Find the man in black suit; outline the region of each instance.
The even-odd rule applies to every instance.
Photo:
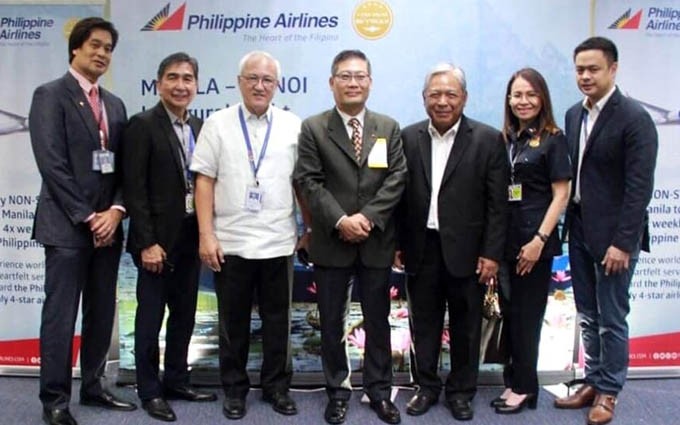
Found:
[[[438,399],[442,384],[438,374],[438,364],[445,311],[448,303],[451,368],[445,387],[445,395],[454,417],[459,420],[470,420],[473,416],[471,401],[476,392],[479,358],[482,301],[486,283],[497,274],[499,262],[503,255],[506,224],[508,162],[499,131],[462,115],[467,97],[465,77],[462,69],[449,64],[439,64],[427,74],[423,91],[423,102],[430,118],[405,128],[402,133],[408,170],[407,186],[398,209],[400,249],[395,258],[396,266],[404,265],[408,274],[407,286],[412,334],[415,352],[415,369],[414,378],[420,389],[407,405],[407,413],[414,415],[424,414]]]
[[[144,408],[152,418],[173,422],[177,418],[165,399],[172,398],[193,401],[216,401],[216,394],[200,392],[190,387],[187,355],[194,324],[200,267],[198,252],[198,230],[193,199],[193,178],[188,168],[202,122],[188,112],[187,108],[197,93],[198,67],[197,60],[182,52],[169,55],[159,64],[156,86],[160,101],[156,106],[131,118],[124,134],[123,165],[124,171],[124,194],[130,220],[127,248],[138,270],[137,289],[137,307],[135,319],[135,357],[138,394]],[[158,338],[167,305],[169,312],[166,333],[163,382],[159,380],[159,351]]]
[[[587,424],[600,425],[612,421],[617,396],[625,382],[628,363],[628,328],[626,317],[630,309],[629,288],[640,249],[648,251],[647,207],[651,199],[658,144],[657,132],[651,117],[637,102],[622,95],[614,83],[618,65],[618,52],[613,42],[603,37],[592,37],[577,46],[574,55],[577,83],[585,98],[568,110],[565,120],[565,129],[576,180],[566,218],[569,235],[569,253],[574,293],[585,354],[585,384],[571,396],[554,400],[557,408],[579,408],[591,406]]]
[[[325,413],[325,420],[333,425],[344,421],[351,390],[344,324],[348,307],[348,290],[353,275],[360,286],[366,336],[363,381],[364,390],[379,418],[388,423],[400,423],[399,411],[390,400],[392,373],[389,315],[390,302],[388,285],[395,245],[395,225],[392,213],[403,191],[406,171],[398,124],[391,118],[366,109],[365,104],[371,88],[371,66],[363,52],[356,50],[348,50],[339,53],[333,60],[329,82],[335,101],[335,107],[305,120],[301,130],[295,179],[312,214],[312,230],[310,254],[314,267],[321,324],[322,359],[329,400]]]
[[[76,425],[68,409],[71,394],[72,342],[79,301],[82,293],[82,330],[80,358],[82,380],[79,403],[118,410],[135,410],[135,405],[118,399],[102,387],[102,381],[111,337],[115,307],[116,280],[123,239],[120,222],[125,213],[119,182],[120,174],[115,159],[126,118],[125,106],[118,97],[98,86],[97,79],[107,70],[119,35],[112,24],[100,18],[93,17],[81,20],[73,28],[68,42],[70,69],[63,77],[36,88],[29,115],[31,142],[36,162],[42,177],[42,183],[32,236],[45,247],[45,299],[42,311],[40,335],[41,368],[40,379],[40,399],[43,405],[43,418],[49,425]]]

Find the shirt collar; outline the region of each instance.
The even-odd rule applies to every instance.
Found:
[[[188,111],[185,111],[184,117],[181,118],[176,115],[168,109],[166,105],[162,102],[161,102],[170,119],[171,123],[174,124],[178,122],[178,121],[183,124],[183,125],[188,123],[189,115]]]
[[[348,121],[352,118],[356,118],[359,122],[362,128],[364,127],[364,120],[366,112],[366,108],[363,108],[356,116],[352,116],[348,114],[345,113],[336,107],[336,109],[342,119],[342,120],[345,125],[349,127]]]
[[[583,107],[592,113],[594,111],[599,113],[604,107],[616,89],[616,85],[614,85],[610,91],[604,96],[592,107],[588,107],[588,99],[589,98],[585,97],[582,103]]]
[[[83,90],[87,94],[89,94],[92,88],[92,87],[96,87],[99,92],[99,88],[97,83],[91,83],[87,78],[77,71],[72,67],[69,67],[69,71],[71,74],[77,81],[79,85]]]
[[[429,120],[428,125],[428,131],[432,139],[433,138],[446,138],[450,136],[455,136],[460,126],[462,119],[462,114],[455,124],[442,135],[441,136],[439,132],[433,125],[431,119]]]
[[[259,121],[263,120],[267,122],[271,120],[271,116],[273,112],[271,105],[269,105],[266,112],[260,116],[258,116],[248,110],[242,102],[240,107],[244,114],[245,121]]]

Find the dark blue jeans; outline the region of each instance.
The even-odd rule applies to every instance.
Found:
[[[585,355],[585,380],[601,394],[617,395],[624,385],[627,373],[629,350],[629,332],[626,318],[630,310],[629,289],[638,257],[639,248],[632,252],[628,270],[606,276],[601,262],[603,258],[596,258],[584,240],[581,218],[575,215],[570,229],[569,252],[574,295]]]

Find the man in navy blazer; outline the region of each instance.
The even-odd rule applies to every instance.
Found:
[[[626,317],[629,311],[629,288],[640,249],[648,251],[647,207],[651,199],[658,143],[657,131],[649,114],[635,101],[623,96],[615,84],[618,56],[615,44],[603,37],[592,37],[577,46],[574,52],[577,83],[585,98],[567,111],[565,125],[575,181],[566,217],[572,278],[575,300],[585,353],[585,384],[572,396],[555,400],[557,408],[579,408],[591,405],[587,422],[594,425],[606,424],[612,420],[617,396],[625,382],[628,363],[628,328]]]
[[[423,415],[437,402],[443,385],[450,412],[456,420],[471,420],[473,416],[472,400],[476,392],[479,361],[483,298],[486,284],[496,275],[503,254],[506,229],[507,187],[509,168],[505,147],[498,131],[463,114],[467,98],[465,74],[461,68],[445,63],[434,66],[426,76],[422,96],[429,119],[407,126],[402,132],[408,175],[406,187],[397,211],[400,248],[395,259],[396,266],[405,265],[414,353],[414,378],[419,390],[406,406],[409,415]],[[451,370],[444,386],[439,376],[439,358],[444,320],[447,304],[449,316]]]
[[[118,399],[102,387],[101,379],[104,373],[114,318],[117,274],[123,239],[121,221],[125,213],[115,155],[126,118],[125,107],[120,99],[97,85],[98,78],[107,71],[118,36],[117,32],[110,22],[95,17],[81,20],[74,27],[69,38],[69,70],[63,77],[38,87],[34,93],[29,116],[31,142],[36,162],[43,180],[33,228],[33,237],[45,248],[45,300],[43,305],[40,334],[41,371],[40,376],[40,399],[43,405],[43,418],[48,424],[71,425],[76,423],[68,409],[71,393],[72,343],[79,301],[82,293],[82,326],[80,350],[81,376],[80,403],[118,410],[134,410],[136,406]]]

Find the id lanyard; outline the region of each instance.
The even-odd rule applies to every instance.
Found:
[[[507,151],[511,169],[511,184],[515,184],[514,178],[515,176],[514,171],[515,173],[515,164],[517,160],[520,155],[524,150],[529,141],[528,138],[520,148],[517,141],[510,143]]]
[[[192,129],[188,124],[186,124],[189,127],[188,131],[189,135],[189,139],[188,154],[183,146],[180,151],[182,155],[183,165],[185,173],[185,178],[186,190],[189,194],[192,190],[192,179],[193,173],[189,169],[189,165],[191,161],[191,155],[193,152],[196,144]],[[181,129],[184,137],[184,131],[183,127],[185,124],[181,124]]]
[[[257,163],[255,163],[252,147],[242,108],[241,106],[239,109],[239,119],[247,150],[248,158],[255,181],[256,186],[260,186],[257,177],[258,172],[266,151],[272,126],[273,118],[273,113],[268,121],[267,128],[265,136]]]

